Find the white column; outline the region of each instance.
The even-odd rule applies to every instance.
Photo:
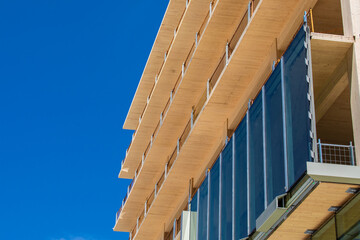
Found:
[[[349,94],[351,95],[350,100],[352,119],[354,140],[355,144],[355,152],[357,160],[357,165],[360,165],[360,0],[341,0],[342,14],[344,33],[345,36],[354,36],[355,41],[352,54],[349,58],[349,63],[351,67],[349,72],[351,89]]]

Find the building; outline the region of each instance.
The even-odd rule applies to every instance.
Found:
[[[130,239],[227,239],[360,239],[360,157],[360,127],[360,0],[240,0],[170,0],[123,128],[135,130],[118,177],[133,179],[116,215],[115,231],[130,232]]]

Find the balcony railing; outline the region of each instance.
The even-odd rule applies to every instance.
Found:
[[[154,189],[145,203],[145,208],[138,218],[137,223],[131,233],[130,239],[134,238],[141,224],[146,217],[146,215],[150,208],[167,177],[180,152],[181,148],[187,139],[200,113],[204,107],[222,72],[226,67],[232,53],[236,45],[240,39],[250,21],[253,16],[254,12],[260,1],[261,0],[253,0],[249,2],[248,9],[245,13],[230,41],[226,46],[226,50],[223,56],[207,84],[207,86],[199,101],[195,106],[191,113],[191,117],[187,123],[182,134],[179,138],[176,146],[169,158],[168,162],[166,163],[165,170],[156,184]],[[181,79],[186,71],[184,67],[187,67],[184,62],[182,71],[172,91],[171,91],[169,100],[160,116],[160,123],[162,122],[172,102],[173,97],[176,93]],[[211,4],[209,13],[204,20],[204,22],[208,22],[210,20],[211,14],[215,7],[218,0],[214,0]],[[159,128],[157,127],[151,138],[149,145],[151,145],[161,127],[161,123]],[[191,49],[185,62],[190,63],[191,59],[188,62],[188,58],[194,55],[196,48],[195,49]],[[197,42],[203,34],[198,32],[193,46],[197,46]],[[206,27],[201,26],[200,30],[204,31]],[[143,155],[143,159],[145,159],[147,155]],[[143,166],[141,162],[139,166]],[[232,49],[228,46],[234,47]],[[137,174],[135,174],[135,181]]]
[[[354,151],[354,147],[351,141],[349,145],[345,145],[331,144],[321,143],[320,138],[318,141],[318,158],[320,163],[338,164],[345,165],[350,165],[354,166],[356,165],[356,161]]]
[[[155,76],[155,80],[152,86],[145,105],[139,117],[139,123],[137,128],[133,134],[131,141],[126,151],[126,157],[130,148],[135,136],[136,132],[137,131],[143,117],[145,111],[148,105],[150,99],[152,95],[156,85],[158,78],[160,75],[164,66],[170,50],[173,44],[180,25],[183,20],[186,10],[189,4],[190,0],[186,0],[186,6],[181,16],[176,28],[174,30],[174,34],[172,39],[166,51],[165,50],[164,58],[162,64],[161,64],[158,72]],[[123,165],[124,160],[123,160],[121,165]]]

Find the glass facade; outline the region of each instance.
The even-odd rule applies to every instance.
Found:
[[[218,239],[219,233],[219,216],[220,208],[219,210],[220,192],[220,162],[218,159],[215,164],[213,166],[210,172],[210,178],[209,209],[209,238],[210,240],[214,240]]]
[[[309,106],[308,94],[309,88],[308,82],[306,80],[307,71],[308,71],[306,63],[306,50],[304,44],[304,40],[306,36],[306,31],[300,30],[284,55],[282,59],[282,67],[281,65],[285,91],[285,105],[287,150],[288,174],[288,183],[290,188],[306,171],[306,161],[308,161],[310,157],[309,151],[304,151],[305,149],[309,149],[311,144],[310,135],[310,120],[308,116]]]
[[[217,239],[226,240],[231,239],[235,240],[245,238],[256,229],[256,221],[270,203],[278,196],[285,193],[302,177],[306,170],[306,161],[310,160],[311,141],[309,111],[310,103],[307,96],[309,89],[307,78],[308,68],[306,62],[306,52],[305,44],[306,32],[302,28],[274,70],[259,94],[252,102],[246,114],[198,190],[197,210],[198,214],[198,224],[197,239]]]
[[[250,232],[255,231],[256,220],[264,210],[264,166],[263,141],[263,126],[262,109],[263,111],[262,102],[262,96],[260,93],[249,110],[249,177],[250,181],[249,183],[250,199],[249,197],[250,205]]]
[[[204,181],[200,187],[198,191],[199,196],[198,207],[198,232],[197,230],[198,235],[197,239],[207,239],[207,230],[208,210],[208,177],[206,177]]]
[[[221,174],[220,172],[221,179],[221,195],[220,193],[221,199],[221,213],[220,211],[221,220],[220,227],[221,225],[220,239],[231,239],[232,235],[232,177],[232,138],[226,146],[221,155],[220,161],[221,169]]]
[[[266,119],[265,123],[266,133],[266,164],[267,202],[269,205],[274,198],[284,193],[286,185],[285,180],[284,144],[283,123],[282,93],[281,84],[281,68],[277,67],[266,84],[263,90],[265,93],[265,113]]]
[[[246,121],[243,120],[238,127],[235,132],[233,137],[234,145],[234,156],[235,154],[234,163],[234,235],[235,239],[239,239],[244,238],[248,236],[248,214],[247,187],[247,136]]]
[[[360,238],[360,195],[357,195],[341,209],[333,215],[333,217],[318,230],[311,239],[318,240],[355,240]]]

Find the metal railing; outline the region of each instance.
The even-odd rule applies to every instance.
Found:
[[[173,44],[180,25],[183,20],[188,5],[190,1],[188,0],[185,8],[180,18],[176,28],[174,30],[174,34],[167,49],[164,54],[164,58],[156,75],[155,76],[155,81],[154,81],[149,94],[147,98],[147,100],[143,109],[139,117],[139,123],[136,129],[133,134],[131,141],[126,151],[126,156],[134,140],[135,135],[137,131],[146,109],[148,105],[150,98],[151,98],[155,88],[158,78],[160,75],[163,69],[168,56],[170,50]]]
[[[345,165],[350,165],[355,166],[356,164],[355,154],[354,149],[352,142],[351,141],[349,145],[329,144],[325,143],[321,143],[320,138],[318,141],[318,158],[320,163],[338,164]]]

